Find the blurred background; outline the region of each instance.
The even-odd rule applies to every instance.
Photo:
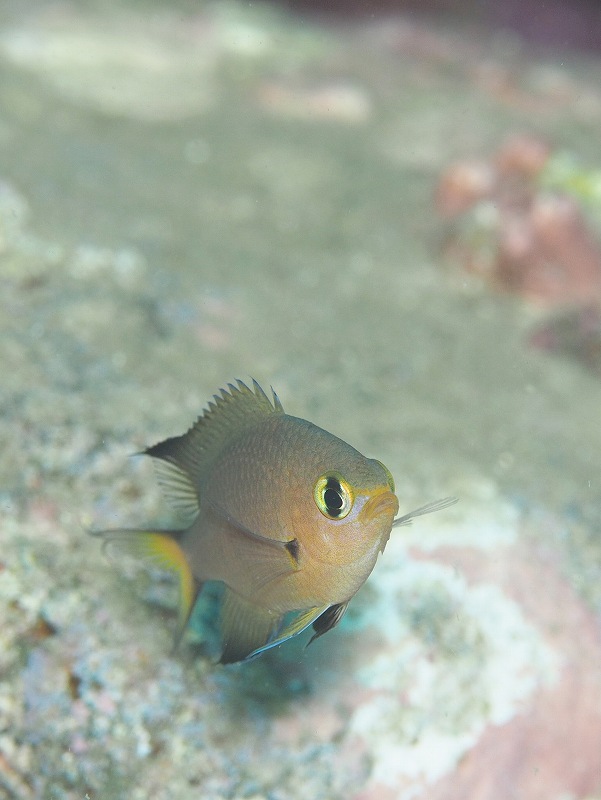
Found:
[[[289,0],[281,5],[303,12],[351,18],[357,20],[384,15],[393,15],[397,13],[416,12],[433,16],[451,15],[467,21],[476,21],[497,29],[516,33],[522,38],[542,46],[558,49],[584,49],[597,50],[601,42],[601,26],[599,5],[593,0],[576,0],[572,4],[559,0],[529,0],[522,2],[511,0],[499,3],[488,0],[463,0],[459,3],[448,0],[433,0],[427,3],[416,0],[386,0],[367,2],[356,0],[328,0],[322,3],[309,0]]]
[[[205,800],[455,800],[599,800],[601,796],[601,489],[599,478],[601,383],[601,12],[594,2],[246,2],[21,0],[0,5],[0,798],[70,800],[201,797]],[[214,664],[215,598],[200,602],[182,647],[173,654],[174,588],[164,574],[109,561],[88,529],[174,524],[147,459],[128,456],[188,428],[220,386],[251,376],[276,390],[287,412],[309,419],[386,464],[394,476],[402,514],[445,495],[459,497],[456,505],[398,528],[340,626],[307,649],[294,640],[248,664],[224,668]]]

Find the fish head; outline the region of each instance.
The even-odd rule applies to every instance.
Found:
[[[379,553],[387,542],[398,507],[391,473],[378,461],[366,457],[346,442],[305,420],[286,415],[274,416],[236,439],[213,466],[200,506],[211,504],[231,520],[257,537],[286,543],[287,568],[292,567],[294,590],[312,605],[347,601],[371,573]],[[284,594],[289,588],[287,584],[280,589]]]
[[[364,563],[369,575],[379,551],[383,550],[391,531],[394,518],[399,507],[391,472],[379,461],[367,458],[339,439],[330,449],[326,447],[318,463],[313,462],[304,482],[303,496],[297,498],[294,531],[307,553],[315,562],[348,568]]]
[[[394,489],[387,480],[387,471],[379,461],[366,460],[373,473],[372,480],[356,482],[344,472],[337,470],[327,471],[316,480],[313,489],[313,497],[319,516],[316,516],[317,543],[320,549],[319,560],[343,565],[361,559],[368,553],[376,553],[384,548],[390,534],[394,518],[398,511],[399,505]]]

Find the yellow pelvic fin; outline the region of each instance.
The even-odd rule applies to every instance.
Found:
[[[179,643],[193,608],[200,587],[196,584],[185,554],[176,539],[177,532],[158,532],[139,530],[120,529],[100,532],[94,535],[100,535],[105,541],[110,556],[115,560],[115,556],[124,555],[142,561],[148,566],[164,570],[176,576],[178,588],[178,630],[176,636],[175,647]]]

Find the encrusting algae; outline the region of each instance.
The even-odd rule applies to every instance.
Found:
[[[143,452],[157,460],[159,482],[182,517],[182,530],[110,530],[96,533],[119,552],[148,561],[177,575],[179,591],[179,640],[205,581],[221,581],[225,588],[221,614],[222,664],[249,659],[314,625],[313,640],[338,624],[350,601],[372,571],[379,552],[383,552],[393,526],[409,522],[414,517],[446,506],[454,501],[453,497],[435,502],[395,519],[399,507],[391,474],[381,462],[367,458],[345,442],[308,421],[285,414],[275,391],[271,401],[255,380],[251,389],[241,381],[218,394],[188,432],[148,448]]]

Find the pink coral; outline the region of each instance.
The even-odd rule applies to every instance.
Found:
[[[601,246],[593,234],[577,201],[565,193],[543,191],[539,186],[538,179],[551,154],[550,146],[535,137],[519,136],[511,139],[498,150],[490,161],[465,161],[449,166],[440,179],[435,198],[438,211],[446,219],[465,221],[468,214],[475,214],[485,202],[493,212],[488,215],[489,227],[477,237],[467,233],[465,224],[456,224],[447,242],[446,251],[461,260],[465,269],[483,276],[496,288],[517,294],[529,300],[550,306],[577,304],[601,298]]]

